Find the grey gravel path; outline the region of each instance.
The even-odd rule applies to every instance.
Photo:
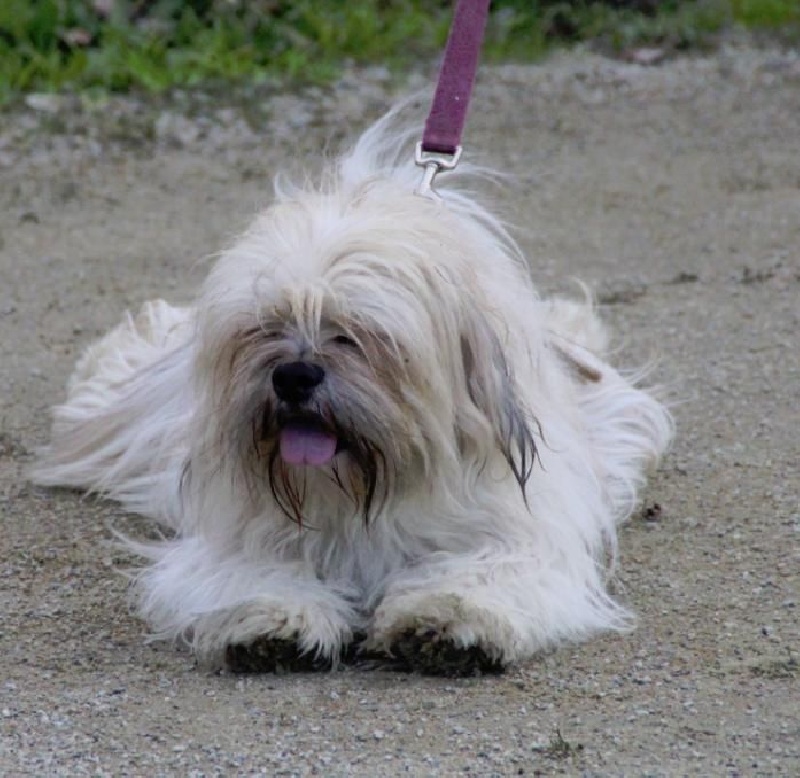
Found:
[[[493,679],[446,681],[376,672],[244,678],[200,673],[186,654],[144,641],[144,627],[127,611],[125,579],[115,571],[132,563],[109,543],[111,526],[144,536],[151,528],[107,503],[29,487],[24,476],[34,448],[46,439],[48,406],[62,398],[64,380],[81,348],[144,298],[161,295],[184,301],[203,272],[202,259],[227,241],[269,197],[271,173],[284,162],[296,167],[322,145],[354,131],[389,104],[393,84],[380,69],[310,93],[165,108],[127,100],[92,106],[40,97],[0,121],[0,775],[158,775],[487,776],[564,774],[595,776],[800,776],[800,590],[800,59],[794,54],[741,48],[646,69],[579,54],[555,58],[540,66],[483,69],[469,130],[468,149],[519,179],[497,195],[499,206],[526,229],[521,238],[543,290],[563,289],[573,275],[593,284],[617,333],[623,364],[658,358],[657,378],[670,385],[680,436],[647,492],[644,510],[621,533],[621,576],[626,598],[641,616],[637,632],[559,651]]]

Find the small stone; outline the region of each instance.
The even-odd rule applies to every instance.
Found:
[[[188,146],[197,141],[201,134],[198,124],[183,116],[172,112],[165,111],[156,120],[154,129],[157,139],[180,148]]]
[[[666,56],[666,50],[663,48],[642,47],[626,51],[623,58],[632,63],[643,66],[653,66],[662,63]]]
[[[44,113],[53,114],[57,113],[63,107],[63,100],[57,95],[53,94],[33,93],[25,97],[25,104],[33,110]]]

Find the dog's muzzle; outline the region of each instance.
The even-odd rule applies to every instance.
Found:
[[[331,461],[337,452],[338,446],[338,438],[319,415],[301,411],[302,406],[312,399],[315,389],[321,385],[325,379],[325,370],[316,363],[305,361],[293,361],[276,366],[272,376],[273,386],[278,399],[287,405],[290,410],[281,426],[279,442],[281,458],[288,464],[322,466]]]

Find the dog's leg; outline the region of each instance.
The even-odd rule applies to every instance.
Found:
[[[354,632],[362,628],[362,619],[355,606],[356,593],[346,586],[321,582],[307,563],[259,558],[255,561],[242,552],[221,552],[218,544],[204,538],[192,537],[150,547],[135,547],[136,551],[150,556],[154,563],[141,573],[136,584],[139,608],[144,618],[152,624],[157,638],[186,640],[204,664],[219,664],[225,659],[232,670],[243,672],[288,669],[313,669],[337,664],[341,650],[351,642]]]
[[[117,499],[130,509],[176,525],[178,520],[174,517],[187,437],[184,431],[193,407],[190,368],[193,310],[186,308],[175,308],[160,300],[146,303],[135,317],[127,316],[122,323],[86,350],[69,381],[67,402],[54,409],[51,443],[42,453],[31,474],[35,483],[85,488]]]
[[[601,630],[624,630],[630,626],[630,615],[605,594],[598,568],[588,556],[582,561],[552,558],[547,560],[519,553],[496,551],[438,560],[399,574],[390,584],[369,628],[368,648],[387,652],[413,669],[428,674],[459,675],[498,671],[507,663],[528,658],[539,652],[569,641],[581,640]]]

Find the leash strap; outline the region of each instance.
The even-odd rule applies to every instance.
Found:
[[[418,194],[435,196],[432,186],[436,173],[455,168],[461,153],[461,139],[474,82],[490,4],[490,0],[458,0],[447,42],[431,109],[425,124],[422,140],[417,146],[415,157],[416,164],[426,169]]]

